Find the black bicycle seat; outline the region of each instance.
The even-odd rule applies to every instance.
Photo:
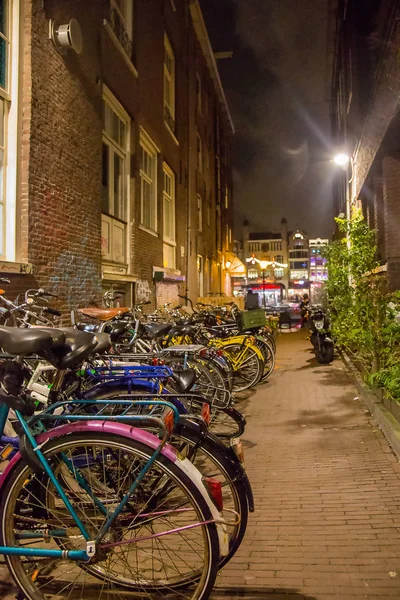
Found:
[[[97,333],[95,337],[99,340],[96,346],[93,351],[93,354],[101,354],[107,352],[111,347],[112,346],[111,337],[108,333]]]
[[[28,355],[51,349],[55,345],[65,342],[65,336],[60,330],[47,328],[30,328],[22,329],[4,326],[0,326],[0,347],[6,352],[12,355]]]
[[[49,358],[49,361],[60,369],[67,369],[79,364],[92,353],[98,344],[98,340],[97,335],[77,330],[73,328],[62,328],[59,330],[65,333],[65,342],[63,346],[58,348],[54,348],[51,352],[51,356],[55,358],[55,361]]]
[[[177,385],[179,392],[183,394],[189,392],[193,386],[195,382],[196,378],[196,372],[192,369],[187,369],[183,370],[174,370],[172,378]]]
[[[171,324],[170,324],[149,323],[144,325],[144,327],[143,327],[147,334],[150,339],[156,339],[163,336],[164,335],[171,329]]]

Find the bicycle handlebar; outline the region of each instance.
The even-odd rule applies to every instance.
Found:
[[[57,298],[58,296],[58,295],[51,292],[49,292],[43,289],[44,288],[39,288],[37,292],[38,296],[45,296]]]

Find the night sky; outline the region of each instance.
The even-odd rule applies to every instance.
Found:
[[[236,129],[234,170],[235,236],[241,238],[241,226],[245,217],[250,221],[251,230],[279,230],[281,217],[286,217],[290,229],[301,228],[313,237],[329,237],[333,230],[333,219],[331,197],[333,166],[329,159],[332,152],[329,141],[329,86],[330,62],[328,56],[328,17],[327,0],[200,0],[214,52],[234,50],[233,58],[217,61]]]

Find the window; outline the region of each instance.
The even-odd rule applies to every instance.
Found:
[[[16,260],[16,235],[17,225],[16,220],[15,199],[17,195],[17,163],[16,158],[18,154],[17,139],[19,113],[18,100],[18,68],[11,79],[11,66],[18,60],[19,38],[20,3],[7,0],[0,0],[0,258],[12,261]]]
[[[291,250],[290,253],[290,257],[293,258],[308,258],[308,251],[306,250],[296,250],[298,251]]]
[[[282,278],[284,275],[284,269],[282,268],[275,268],[274,270],[274,274],[277,279]]]
[[[200,254],[197,257],[197,279],[199,296],[201,297],[204,296],[204,273],[203,258]]]
[[[8,0],[1,0],[0,3],[0,85],[1,89],[7,92],[9,87],[9,64],[10,42],[10,26],[9,4]]]
[[[283,256],[281,255],[277,255],[275,258],[275,262],[281,264],[283,264]]]
[[[108,91],[104,96],[103,101],[104,118],[103,125],[102,177],[102,212],[126,222],[127,202],[127,183],[126,179],[127,169],[127,158],[129,151],[128,139],[129,121],[129,117]]]
[[[198,193],[197,198],[198,218],[198,231],[201,232],[203,231],[203,203],[202,198]]]
[[[175,258],[176,252],[175,223],[175,175],[166,163],[164,163],[163,168],[163,238],[164,242],[163,246],[164,252],[164,267],[169,268],[176,268],[176,262]]]
[[[103,135],[102,158],[102,226],[101,244],[103,260],[119,263],[127,263],[127,232],[128,210],[129,150],[130,120],[123,108],[105,87],[103,94]]]
[[[142,130],[140,141],[141,153],[140,160],[141,204],[141,225],[149,230],[157,232],[157,159],[158,151],[148,135]]]
[[[233,242],[232,241],[232,230],[230,227],[229,232],[229,243]]]
[[[197,166],[199,171],[203,173],[203,147],[202,140],[199,134],[197,134]]]
[[[225,248],[228,249],[229,247],[229,228],[227,224],[225,226]]]
[[[256,268],[249,268],[248,271],[248,278],[251,279],[256,279],[258,276],[258,272]]]
[[[123,49],[130,59],[132,58],[133,48],[132,37],[133,39],[133,0],[110,0],[110,9],[109,18],[111,27],[118,40],[123,48]]]
[[[197,105],[197,109],[200,114],[202,114],[202,85],[201,78],[199,74],[200,73],[196,73],[196,87]]]
[[[207,144],[205,144],[204,147],[204,165],[206,170],[210,170],[210,155],[209,150]]]
[[[164,120],[173,132],[175,129],[175,57],[171,45],[167,36],[165,34],[164,39]]]
[[[229,191],[227,186],[226,185],[225,192],[225,208],[228,209],[229,207]]]

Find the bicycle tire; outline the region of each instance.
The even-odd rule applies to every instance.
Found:
[[[229,554],[225,557],[221,557],[219,567],[220,569],[233,557],[240,545],[245,533],[248,520],[249,506],[244,485],[241,480],[243,468],[236,457],[227,458],[225,448],[218,436],[209,431],[201,440],[200,450],[209,456],[211,461],[215,464],[233,490],[232,495],[234,499],[234,510],[239,513],[241,520],[235,536],[230,531],[229,550]],[[172,437],[171,441],[172,445],[176,445],[175,440],[179,445],[179,440],[183,439],[195,445],[198,444],[199,425],[187,419],[182,419],[178,426],[178,430]],[[92,397],[98,399],[123,397],[129,399],[129,390],[121,387],[119,389],[109,390],[101,394],[96,394]],[[204,477],[216,475],[215,474],[202,472],[198,463],[194,463]],[[131,390],[131,394],[135,391]]]
[[[259,357],[259,351],[253,348],[249,344],[244,346],[242,343],[232,343],[228,344],[224,344],[223,349],[226,357],[230,360],[234,370],[233,392],[241,392],[255,386],[261,379],[263,372],[263,364]],[[236,352],[240,353],[244,348],[249,356],[246,360],[251,360],[254,369],[253,374],[248,376],[248,378],[244,377],[243,372],[243,367],[235,369],[234,364],[230,355],[231,352]],[[247,380],[247,383],[240,383],[241,378],[243,382]]]
[[[201,537],[204,541],[205,547],[204,567],[199,575],[196,558],[196,572],[185,581],[164,583],[160,581],[150,585],[144,584],[142,579],[133,586],[133,590],[149,599],[159,599],[162,591],[162,597],[171,600],[176,597],[176,591],[179,587],[179,597],[185,600],[206,600],[211,592],[216,578],[219,555],[218,535],[214,522],[194,529],[201,529]],[[34,503],[38,501],[36,493],[32,486],[37,479],[28,465],[20,461],[5,484],[0,504],[1,523],[0,528],[0,545],[15,545],[15,535],[13,528],[15,522],[24,523],[28,503],[24,501],[29,493],[34,495]],[[74,579],[73,583],[61,579],[70,576],[72,570],[71,561],[68,561],[69,570],[66,574],[64,564],[60,573],[52,576],[50,586],[49,575],[46,570],[51,564],[44,565],[42,573],[36,574],[38,558],[35,563],[35,570],[25,571],[29,561],[15,556],[5,556],[6,563],[17,585],[28,600],[43,600],[50,597],[43,591],[46,585],[51,587],[51,597],[56,596],[54,586],[61,586],[61,595],[75,600],[73,590],[77,590],[76,598],[82,598],[82,589]],[[44,455],[53,463],[57,453],[66,452],[75,446],[79,449],[86,444],[106,444],[134,456],[147,460],[154,450],[133,439],[109,433],[101,435],[91,432],[82,432],[55,439],[47,443],[43,449]],[[196,512],[196,516],[202,523],[213,519],[206,502],[188,475],[177,465],[161,454],[154,464],[161,473],[172,480],[185,494]],[[125,581],[127,575],[112,574],[105,585],[105,576],[98,565],[101,561],[92,565],[75,563],[76,573],[84,572],[82,587],[87,581],[93,595],[93,589],[98,590],[97,596],[100,600],[105,597],[109,600],[120,599],[124,589],[132,588],[132,582]],[[57,524],[61,519],[61,512],[50,507],[51,493],[46,492],[46,504],[41,507],[48,517],[43,522],[51,522],[47,515],[49,510]],[[120,568],[126,569],[130,562],[122,559],[114,563]],[[179,537],[179,548],[183,543],[183,538]],[[72,524],[67,521],[66,533]],[[21,515],[21,500],[25,512]],[[188,589],[189,585],[196,585],[194,589]],[[108,472],[108,467],[103,467],[104,473]],[[44,544],[49,549],[49,539]],[[39,482],[39,488],[43,489],[43,483]],[[94,528],[92,515],[90,525]],[[60,548],[60,539],[55,547]],[[155,520],[151,523],[154,531]],[[186,552],[185,563],[189,559]],[[146,551],[142,551],[146,560]],[[36,583],[40,584],[40,588],[36,588]],[[18,503],[19,493],[22,498]],[[36,538],[35,547],[39,544]],[[136,522],[137,515],[131,525]],[[65,548],[65,540],[61,545]]]

